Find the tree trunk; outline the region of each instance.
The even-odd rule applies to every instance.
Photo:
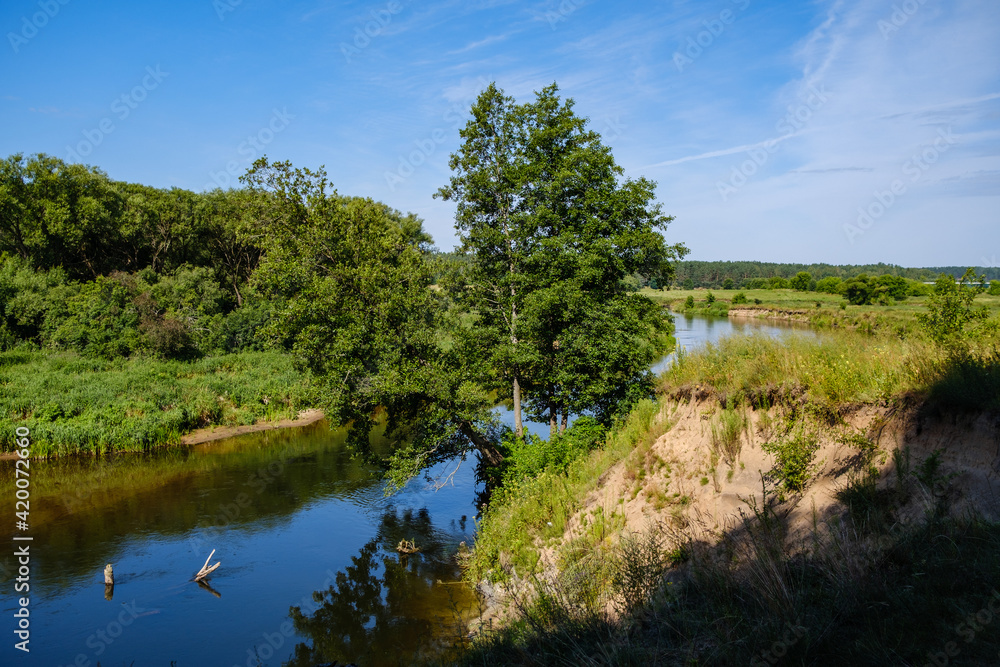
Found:
[[[554,439],[558,433],[557,426],[558,409],[554,403],[550,402],[549,405],[549,416],[550,436],[550,440]]]
[[[517,377],[515,376],[513,380],[513,401],[515,428],[515,435],[519,438],[523,437],[524,432],[523,428],[521,408],[521,394],[520,385]]]
[[[561,415],[560,434],[566,431],[568,424],[568,417],[567,413],[564,409]]]
[[[504,459],[503,455],[499,449],[487,438],[473,428],[472,424],[466,421],[461,423],[460,427],[462,432],[474,445],[487,465],[492,466],[500,465]]]

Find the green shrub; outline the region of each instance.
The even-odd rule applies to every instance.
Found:
[[[695,304],[694,297],[689,295],[685,300],[684,305],[684,309],[690,309],[694,308]]]
[[[100,276],[92,282],[83,284],[79,292],[66,303],[67,317],[62,320],[52,335],[51,342],[59,346],[80,352],[84,355],[109,359],[130,356],[142,350],[144,343],[139,327],[144,315],[135,301],[138,291],[135,279],[125,274],[117,274],[108,277]]]
[[[599,446],[605,436],[605,429],[593,417],[581,416],[564,432],[546,441],[531,433],[520,439],[509,433],[504,445],[507,453],[504,462],[504,484],[515,484],[523,480],[534,477],[545,470],[559,474],[564,473],[570,464]]]
[[[716,302],[716,298],[714,295],[710,290],[707,294],[706,299],[706,303],[710,305]]]
[[[833,294],[838,294],[841,292],[842,280],[838,277],[832,276],[830,277],[823,278],[817,281],[815,291]]]
[[[775,463],[768,475],[769,480],[778,484],[783,491],[794,493],[802,491],[808,483],[815,471],[814,458],[819,447],[817,435],[800,432],[794,435],[776,441],[762,444],[762,449],[775,457]]]
[[[927,301],[927,313],[917,315],[918,320],[935,342],[954,347],[976,336],[989,317],[987,307],[974,305],[975,297],[984,291],[981,277],[978,282],[974,271],[970,267],[958,283],[950,275],[942,274],[935,283],[934,291]]]
[[[717,419],[711,424],[712,442],[713,449],[730,467],[734,466],[740,455],[742,433],[747,430],[748,420],[742,412],[732,408],[724,408]]]
[[[813,282],[811,274],[807,272],[803,271],[798,273],[790,280],[790,287],[798,291],[808,291],[812,282]]]
[[[767,280],[767,287],[770,289],[790,289],[790,281],[784,277],[776,276]]]
[[[735,294],[732,298],[731,302],[733,305],[746,304],[748,300],[744,292],[740,291]]]

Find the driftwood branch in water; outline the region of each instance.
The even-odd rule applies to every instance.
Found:
[[[209,568],[208,564],[215,552],[214,548],[203,566],[195,576],[195,580],[199,581],[204,578],[220,566],[222,562],[218,562],[210,567]]]

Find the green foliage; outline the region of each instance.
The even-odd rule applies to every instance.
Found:
[[[876,277],[870,277],[865,274],[861,274],[842,283],[841,291],[852,305],[890,305],[897,301],[903,301],[911,294],[911,283],[902,277],[886,274]]]
[[[716,299],[715,295],[710,291],[709,291],[706,296],[706,303],[710,305],[714,303],[715,303]]]
[[[144,341],[139,329],[141,322],[152,314],[147,302],[143,304],[137,303],[139,288],[135,280],[124,274],[118,274],[112,277],[99,276],[96,280],[83,285],[78,293],[70,298],[66,305],[67,316],[54,331],[51,339],[54,344],[77,351],[85,355],[107,359],[132,356],[144,349]]]
[[[1000,296],[1000,280],[994,278],[990,283],[987,294],[994,296]]]
[[[961,276],[966,267],[907,268],[896,265],[881,263],[865,265],[835,265],[819,263],[806,264],[747,261],[708,261],[686,260],[676,263],[677,284],[691,283],[683,288],[689,290],[699,287],[709,288],[721,285],[728,278],[733,280],[736,286],[746,289],[764,289],[769,278],[777,276],[792,280],[799,272],[808,272],[817,282],[829,277],[835,277],[843,281],[862,273],[873,276],[889,275],[902,277],[919,283],[932,280],[942,272],[957,277]],[[988,279],[1000,281],[1000,267],[981,267],[978,272],[985,273]]]
[[[817,281],[816,287],[815,291],[833,294],[840,294],[842,282],[841,278],[833,276],[828,276]]]
[[[722,289],[727,290],[731,290],[735,288],[735,284],[732,278],[728,277],[723,281]]]
[[[815,454],[819,447],[817,435],[800,431],[792,435],[762,444],[762,449],[775,457],[775,463],[768,475],[769,479],[780,485],[781,489],[786,492],[795,493],[802,491],[815,473],[817,467],[814,463]]]
[[[683,282],[683,288],[686,290],[690,290],[694,289],[694,283],[693,279],[689,278],[686,278]]]
[[[797,273],[790,281],[790,287],[798,291],[808,291],[813,280],[810,273],[803,271]]]
[[[732,298],[731,303],[734,305],[747,304],[748,300],[744,292],[740,291],[735,294]]]
[[[723,408],[717,419],[713,420],[711,425],[712,443],[713,451],[724,460],[727,465],[733,467],[738,461],[742,445],[742,435],[748,428],[749,422],[744,412],[734,407],[728,406]]]
[[[515,485],[546,470],[555,474],[564,474],[570,464],[601,445],[606,435],[606,429],[593,418],[588,416],[581,416],[566,431],[548,440],[543,440],[536,435],[530,434],[523,438],[518,438],[509,432],[505,440],[505,454],[503,480],[504,485]]]
[[[776,276],[771,278],[767,280],[767,285],[769,289],[789,289],[791,285],[790,280],[780,276]]]
[[[607,423],[621,402],[629,403],[649,389],[648,365],[661,351],[671,325],[663,312],[645,297],[626,292],[622,279],[636,274],[662,285],[671,278],[671,262],[687,252],[682,245],[667,246],[660,232],[671,220],[654,201],[655,184],[643,178],[618,180],[623,172],[597,133],[587,128],[587,121],[573,113],[573,100],[561,100],[555,84],[538,92],[534,101],[521,105],[491,84],[473,104],[472,118],[460,132],[464,143],[450,161],[453,177],[435,196],[457,202],[456,225],[468,263],[450,281],[449,294],[462,309],[476,314],[475,332],[458,332],[456,348],[467,358],[485,359],[486,372],[479,375],[500,398],[513,401],[516,435],[521,435],[522,391],[527,412],[554,425],[572,415],[590,411]]]
[[[196,361],[163,361],[145,358],[108,360],[82,357],[72,352],[9,351],[0,353],[0,384],[6,388],[0,395],[0,431],[6,434],[2,451],[12,450],[14,428],[22,426],[30,427],[35,454],[46,455],[108,451],[138,451],[178,442],[182,434],[193,429],[216,424],[236,425],[252,423],[257,420],[294,417],[298,411],[313,404],[315,397],[305,375],[294,369],[291,357],[274,352],[220,356]]]
[[[2,256],[0,260],[0,329],[8,334],[6,342],[0,341],[0,349],[5,349],[23,342],[38,345],[43,344],[47,329],[51,329],[60,312],[65,308],[65,302],[76,290],[75,284],[68,284],[65,272],[59,267],[46,271],[34,271],[27,260],[14,256]]]
[[[690,295],[685,299],[684,306],[685,309],[693,309],[695,305],[695,301],[693,296]]]
[[[969,268],[958,283],[949,276],[943,273],[935,283],[934,290],[927,303],[927,313],[918,315],[918,320],[933,340],[939,343],[954,347],[979,334],[988,317],[988,311],[985,306],[974,306],[975,297],[984,291],[983,278],[979,277],[978,284],[974,284],[977,279],[974,270]]]
[[[347,441],[365,456],[381,458],[371,449],[369,435],[384,416],[385,439],[398,446],[388,478],[397,483],[420,468],[469,451],[471,440],[480,451],[491,455],[494,445],[473,427],[482,420],[487,429],[491,398],[477,380],[483,376],[473,359],[459,359],[457,348],[447,351],[438,345],[445,312],[430,285],[429,240],[416,216],[405,216],[373,200],[338,196],[331,188],[324,171],[295,168],[288,162],[271,163],[262,157],[243,178],[256,198],[257,209],[251,211],[262,234],[263,257],[252,282],[264,301],[278,306],[264,330],[269,340],[288,349],[309,370],[320,388],[321,404],[332,423],[351,424]]]

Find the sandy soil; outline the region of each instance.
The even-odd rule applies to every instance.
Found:
[[[251,425],[231,426],[216,426],[199,429],[187,434],[181,438],[181,445],[195,445],[249,433],[271,430],[304,426],[318,421],[324,418],[324,413],[317,409],[301,411],[296,418],[269,422],[259,422]]]
[[[772,436],[772,425],[779,416],[780,408],[766,412],[748,410],[749,427],[742,436],[740,454],[732,466],[718,460],[712,472],[712,423],[718,419],[720,405],[712,399],[667,402],[659,416],[673,424],[644,457],[645,477],[637,479],[635,461],[624,460],[604,473],[601,485],[588,495],[582,507],[568,522],[561,543],[541,548],[542,580],[557,578],[559,549],[584,531],[584,517],[603,507],[605,517],[613,512],[625,515],[625,531],[641,533],[656,525],[679,541],[693,539],[712,545],[741,521],[741,512],[750,515],[749,503],[762,501],[761,475],[771,470],[774,458],[760,447]],[[947,495],[953,514],[960,515],[973,511],[988,519],[1000,520],[1000,416],[983,414],[943,415],[914,404],[899,406],[853,406],[841,410],[845,425],[820,428],[815,475],[803,493],[790,496],[780,507],[787,516],[790,539],[804,539],[846,512],[835,496],[858,467],[859,450],[843,437],[850,434],[862,435],[878,445],[881,456],[881,486],[894,483],[893,450],[909,448],[912,471],[936,451],[940,451],[940,485],[930,492],[923,489],[906,509],[909,519],[917,520],[934,504],[935,496]]]

